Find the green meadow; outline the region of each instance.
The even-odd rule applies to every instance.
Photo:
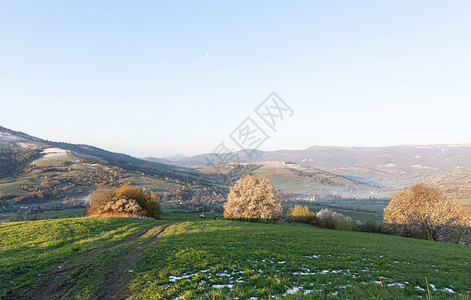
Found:
[[[196,214],[165,215],[162,220],[145,220],[114,218],[76,218],[8,223],[0,224],[0,298],[35,299],[39,298],[66,299],[95,299],[106,295],[118,298],[145,299],[292,299],[338,298],[343,299],[377,299],[444,298],[469,299],[471,291],[471,247],[375,234],[318,229],[310,225],[277,223],[251,223],[210,219],[200,220]]]

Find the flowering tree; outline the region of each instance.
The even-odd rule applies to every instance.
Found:
[[[396,232],[401,235],[406,235],[411,231],[417,231],[426,235],[429,240],[438,240],[447,241],[449,234],[457,229],[457,227],[468,226],[463,214],[465,208],[458,204],[454,201],[443,196],[437,188],[425,186],[424,184],[418,184],[409,188],[409,190],[404,190],[399,193],[393,198],[385,209],[384,214],[384,222],[391,225]]]
[[[347,217],[341,213],[336,212],[331,209],[325,208],[321,210],[315,215],[321,220],[330,219],[334,222],[337,222],[342,220],[353,221],[351,218],[352,217]]]
[[[335,228],[340,227],[345,228],[349,228],[346,230],[353,230],[355,226],[352,218],[350,217],[334,211],[331,209],[325,208],[316,213],[316,217],[318,218],[320,226],[326,228]],[[343,230],[346,229],[337,228]]]
[[[280,217],[283,209],[279,198],[275,196],[275,189],[263,175],[257,178],[250,175],[247,175],[241,179],[231,188],[225,206],[224,217],[227,219],[276,219]]]

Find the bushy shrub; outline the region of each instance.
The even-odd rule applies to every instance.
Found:
[[[347,231],[355,231],[356,229],[356,227],[352,219],[348,217],[344,219],[336,222],[335,223],[334,228],[338,230]]]
[[[104,207],[115,197],[116,191],[115,189],[98,189],[91,194],[90,199],[91,204],[89,208],[88,209],[88,214],[90,215],[94,215],[101,214],[103,210]]]
[[[368,220],[364,225],[360,227],[362,232],[370,232],[375,233],[379,232],[379,228],[378,224],[374,221],[372,220]]]
[[[312,224],[317,224],[318,219],[315,214],[314,212],[310,211],[308,207],[307,206],[295,205],[295,206],[288,209],[287,218],[297,222]]]
[[[155,218],[159,217],[161,213],[160,205],[157,200],[155,193],[145,191],[145,190],[135,187],[128,183],[127,183],[118,189],[110,190],[98,190],[91,195],[91,207],[88,209],[89,215],[105,215],[116,214],[121,216],[125,215],[134,216],[143,216]]]
[[[345,215],[342,214],[334,211],[332,209],[324,208],[317,213],[317,217],[322,220],[323,219],[331,219],[335,222],[336,222],[340,220],[344,220],[346,218]]]
[[[119,198],[124,197],[135,200],[139,205],[146,213],[146,216],[154,218],[158,218],[161,213],[160,206],[157,200],[156,194],[152,192],[148,192],[142,189],[135,187],[128,183],[127,183],[120,187],[117,191],[115,196]]]
[[[382,224],[378,226],[378,233],[385,234],[393,235],[391,234],[395,233],[390,229],[390,227],[384,224]]]
[[[125,197],[121,197],[121,198],[114,197],[112,201],[108,202],[102,209],[104,213],[109,212],[126,213],[136,215],[143,215],[143,210],[139,205],[134,199],[129,199]]]
[[[336,212],[331,209],[326,208],[321,210],[316,214],[316,215],[319,220],[318,221],[319,226],[326,228],[331,229],[335,228],[335,223],[341,220],[345,220],[346,218],[343,214]]]

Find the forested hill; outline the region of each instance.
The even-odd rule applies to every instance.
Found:
[[[192,182],[196,181],[200,184],[206,184],[211,185],[216,183],[210,175],[200,174],[183,168],[155,162],[140,159],[125,154],[108,151],[94,146],[51,141],[31,136],[25,133],[16,131],[0,126],[0,166],[2,166],[0,173],[0,177],[12,175],[19,171],[28,164],[41,156],[41,150],[52,147],[72,151],[76,156],[90,161],[121,168],[127,171],[140,172],[149,175],[165,178],[170,178],[187,182]]]

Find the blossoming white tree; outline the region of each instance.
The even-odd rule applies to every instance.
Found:
[[[262,176],[256,178],[250,175],[247,175],[241,179],[231,188],[225,206],[224,217],[227,219],[276,219],[280,217],[283,209],[279,198],[275,196],[275,190],[266,177]]]

